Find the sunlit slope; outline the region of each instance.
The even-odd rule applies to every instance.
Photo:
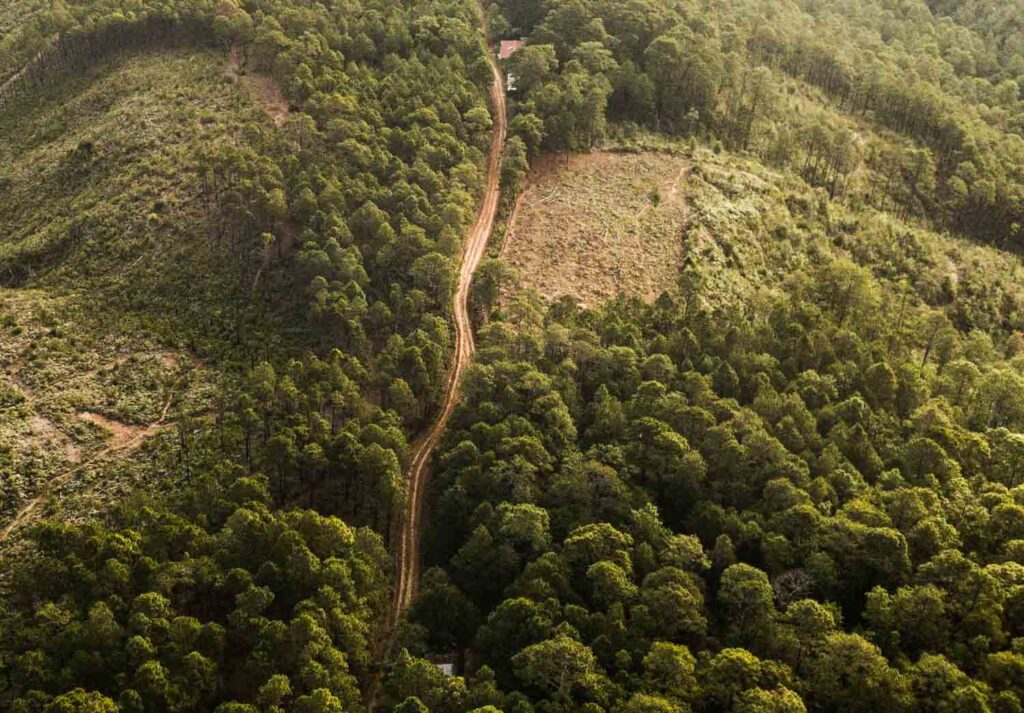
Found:
[[[251,166],[257,153],[277,153],[282,134],[250,88],[257,78],[239,82],[237,63],[226,51],[188,49],[119,55],[0,109],[0,530],[46,509],[40,496],[53,496],[69,519],[96,511],[136,488],[173,486],[159,479],[166,444],[179,442],[181,423],[213,416],[222,402],[218,385],[227,362],[242,359],[254,342],[270,350],[282,302],[274,298],[289,273],[283,268],[288,252],[254,236],[230,191],[242,181],[257,182],[261,174]]]
[[[651,301],[664,291],[674,296],[683,291],[715,307],[756,311],[768,300],[793,288],[793,277],[838,259],[863,268],[893,306],[940,310],[962,331],[980,330],[995,335],[1024,330],[1024,265],[1017,255],[858,204],[833,199],[790,172],[770,168],[755,159],[730,153],[643,140],[563,161],[538,163],[511,222],[503,255],[516,276],[505,284],[507,296],[534,290],[550,301],[565,296],[585,305],[608,297],[636,295]]]
[[[246,151],[271,149],[280,133],[231,76],[228,54],[190,49],[123,56],[95,67],[84,76],[70,78],[0,110],[0,287],[30,287],[82,292],[114,313],[145,313],[149,319],[164,323],[165,337],[176,332],[194,341],[230,327],[229,310],[240,311],[250,300],[256,276],[266,258],[264,246],[239,234],[224,204],[225,181],[241,180]],[[224,166],[237,153],[238,167]]]

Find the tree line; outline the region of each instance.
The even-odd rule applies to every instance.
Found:
[[[1004,246],[1018,246],[1024,178],[1019,72],[1024,60],[1012,43],[1002,45],[1015,57],[1002,72],[991,59],[983,24],[958,25],[935,17],[923,2],[914,2],[903,14],[874,3],[727,3],[697,8],[653,0],[619,3],[592,0],[508,1],[492,5],[493,28],[502,36],[523,36],[529,44],[507,62],[516,84],[512,133],[522,139],[531,157],[541,151],[566,152],[590,150],[608,134],[610,120],[618,127],[637,125],[673,135],[706,135],[733,149],[753,152],[768,162],[797,170],[811,183],[883,209],[927,219],[934,224]],[[965,59],[956,54],[973,50],[976,56]]]

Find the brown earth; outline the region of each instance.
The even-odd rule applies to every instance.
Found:
[[[141,426],[132,425],[94,412],[82,411],[77,414],[79,419],[90,422],[110,434],[111,445],[121,445],[133,439],[137,434],[146,429]]]
[[[253,102],[257,106],[268,115],[276,126],[280,127],[286,122],[290,114],[290,107],[289,103],[272,77],[264,74],[246,72],[244,68],[245,63],[241,47],[237,45],[232,45],[229,65],[226,73],[237,81]]]
[[[77,451],[73,467],[51,478],[48,484],[49,489],[64,482],[89,465],[106,460],[112,457],[124,457],[140,446],[145,438],[155,434],[167,427],[165,423],[176,391],[172,388],[167,396],[159,419],[145,427],[135,427],[89,412],[80,412],[79,417],[95,424],[111,433],[112,437],[110,444],[83,460]],[[21,507],[15,516],[0,533],[0,544],[7,540],[10,534],[30,521],[39,507],[49,495],[45,492],[31,499]]]
[[[585,306],[592,306],[607,298],[627,293],[650,301],[674,286],[683,256],[683,238],[690,214],[684,188],[691,164],[684,158],[663,153],[625,153],[598,152],[536,161],[531,173],[530,183],[513,215],[502,256],[520,273],[516,289],[534,289],[549,300],[570,294]]]

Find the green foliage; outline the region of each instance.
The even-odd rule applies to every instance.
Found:
[[[1013,559],[1024,523],[1019,492],[1003,483],[1021,421],[1004,405],[996,409],[1015,425],[990,428],[980,390],[950,392],[948,371],[957,359],[972,364],[974,385],[1020,366],[1007,333],[981,351],[958,329],[942,365],[922,363],[932,311],[887,320],[894,296],[870,271],[842,259],[826,259],[791,279],[789,292],[747,294],[753,319],[686,292],[648,304],[623,298],[591,311],[556,302],[541,321],[490,322],[440,454],[436,532],[428,533],[428,559],[450,572],[444,598],[466,597],[481,616],[475,646],[504,690],[525,694],[542,710],[910,711],[926,705],[995,707],[1017,696],[1015,645],[1019,565]],[[927,687],[947,686],[943,704]],[[951,683],[925,683],[929,676],[947,676]],[[430,633],[432,618],[416,613]]]
[[[226,488],[216,483],[199,484],[179,513],[160,504],[137,502],[124,507],[109,525],[68,526],[49,521],[34,527],[28,538],[35,555],[17,571],[10,588],[4,627],[14,711],[105,711],[138,705],[161,710],[211,710],[222,704],[293,705],[300,711],[304,700],[332,699],[347,707],[360,700],[355,677],[366,670],[375,633],[371,626],[386,603],[386,556],[378,536],[309,511],[271,512],[265,482],[242,478]]]
[[[1015,11],[932,3],[942,22],[921,2],[680,3],[510,0],[487,12],[530,40],[507,64],[517,86],[501,183],[510,200],[537,153],[589,150],[614,131],[712,138],[717,158],[695,166],[704,194],[739,199],[701,204],[688,260],[676,290],[650,303],[621,299],[592,310],[499,298],[510,277],[499,261],[485,264],[472,302],[485,327],[435,464],[424,578],[404,636],[417,652],[473,649],[477,675],[462,679],[402,650],[383,676],[383,704],[406,712],[1015,711],[1024,696],[1024,498],[1021,477],[1024,390],[1018,272],[954,260],[937,236],[907,222],[921,218],[1002,246],[1021,230],[1020,49],[1000,27]],[[458,245],[473,215],[492,124],[482,87],[490,80],[472,4],[458,0],[363,0],[341,3],[72,0],[42,6],[27,0],[0,12],[4,159],[2,284],[87,291],[196,352],[239,362],[202,454],[192,454],[187,416],[178,423],[178,457],[156,461],[191,482],[173,498],[131,500],[100,523],[44,522],[31,530],[0,610],[1,703],[15,711],[338,711],[358,709],[376,674],[388,600],[386,540],[405,507],[410,435],[442,400],[453,343],[447,322]],[[251,72],[272,81],[287,106],[271,123],[228,82],[187,95],[192,79],[208,82],[227,47],[238,84]],[[129,387],[156,391],[143,370],[111,373],[109,408],[147,422],[152,411],[117,398]],[[725,149],[744,151],[801,176],[815,190],[754,171],[723,171]],[[720,299],[725,272],[692,265],[704,259],[711,267],[755,264],[746,279],[770,286]],[[172,82],[159,61],[123,58],[158,51],[183,73]],[[25,395],[5,387],[0,408],[20,407]],[[206,269],[193,281],[184,254]]]
[[[0,126],[5,164],[0,224],[10,236],[0,249],[0,285],[88,296],[90,311],[127,331],[139,326],[224,368],[227,377],[209,421],[172,411],[178,443],[143,464],[182,486],[177,496],[127,508],[103,522],[43,526],[21,544],[32,566],[11,568],[0,656],[9,675],[0,705],[27,711],[76,709],[170,711],[342,711],[362,706],[360,688],[370,680],[370,645],[381,637],[388,565],[378,536],[358,525],[386,534],[404,508],[409,436],[441,401],[452,347],[447,317],[454,286],[454,256],[472,219],[492,124],[486,105],[487,69],[475,5],[461,0],[327,4],[70,0],[41,8],[26,2],[0,15],[5,30],[0,59]],[[113,374],[107,410],[147,424],[161,417],[123,400],[129,388],[156,390],[131,363]],[[11,451],[4,445],[0,459],[6,487]]]
[[[510,58],[507,67],[516,80],[516,112],[543,122],[542,146],[551,151],[587,150],[605,136],[604,117],[677,135],[710,135],[729,148],[752,151],[770,163],[791,168],[834,196],[843,195],[903,215],[916,215],[1000,245],[1020,245],[1022,162],[1024,51],[1011,36],[1024,14],[1017,3],[950,3],[913,0],[898,9],[872,0],[856,2],[723,2],[696,8],[658,0],[626,3],[598,0],[539,3],[504,0],[498,4],[529,44]]]

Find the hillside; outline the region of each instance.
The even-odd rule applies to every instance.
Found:
[[[1020,2],[901,0],[496,0],[12,0],[0,9],[0,707],[20,713],[950,713],[1016,713],[1024,708],[1024,53]]]
[[[663,292],[699,288],[700,299],[717,308],[750,310],[762,299],[787,289],[787,278],[820,263],[843,258],[867,269],[881,289],[892,295],[912,294],[915,307],[943,309],[961,331],[978,330],[1002,337],[1024,329],[1024,265],[1018,255],[845,200],[831,200],[792,172],[779,170],[749,157],[676,143],[643,139],[609,142],[608,148],[562,161],[540,161],[528,176],[528,183],[504,236],[503,256],[517,277],[504,283],[508,295],[535,290],[550,302],[564,296],[591,307],[610,297],[636,295],[650,303]]]
[[[546,14],[531,3],[510,3],[503,8],[507,31],[528,37],[529,46],[510,60],[510,71],[520,74],[518,116],[511,126],[530,152],[586,150],[605,137],[609,120],[677,135],[710,134],[728,149],[752,152],[768,164],[793,169],[813,185],[901,215],[926,217],[938,224],[1002,246],[1019,245],[1017,237],[1024,144],[1020,134],[1019,62],[994,62],[991,48],[968,27],[934,17],[923,2],[904,3],[899,9],[871,0],[856,3],[716,2],[701,10],[651,1],[627,4],[578,1],[562,4]]]
[[[411,614],[426,631],[425,650],[468,650],[506,696],[489,700],[511,708],[525,695],[539,711],[874,711],[1015,710],[1020,703],[1020,598],[1024,590],[1024,501],[1020,476],[1024,421],[1024,286],[1017,216],[1021,167],[1019,47],[979,31],[990,9],[944,8],[953,18],[940,19],[922,3],[613,3],[598,2],[507,3],[492,9],[492,24],[527,42],[507,63],[516,81],[505,173],[507,226],[501,256],[482,276],[480,351],[439,454],[423,591]],[[455,693],[395,686],[444,711]]]
[[[352,706],[370,681],[387,605],[391,563],[383,547],[406,502],[400,475],[410,456],[408,444],[441,399],[452,335],[447,321],[456,264],[482,181],[492,123],[486,105],[489,76],[474,5],[378,2],[301,9],[291,2],[262,3],[258,11],[231,3],[89,1],[5,5],[2,18],[11,28],[1,47],[0,270],[3,384],[0,420],[0,472],[4,496],[0,660],[6,675],[0,694],[4,708],[158,705],[193,711],[266,696],[283,678],[290,706]],[[30,621],[40,606],[87,618],[101,609],[126,622],[150,599],[177,623],[201,621],[199,640],[126,626],[103,646],[124,675],[76,656],[78,626],[38,637]],[[318,646],[287,649],[276,627],[239,648],[243,628],[235,598],[244,579],[276,600],[263,620],[306,628]],[[326,567],[303,585],[266,579],[272,557],[284,564],[304,554]],[[156,657],[128,660],[116,652],[141,636],[151,642]],[[39,652],[55,675],[39,678],[23,665],[25,647]],[[306,622],[312,595],[335,622]],[[141,680],[174,670],[163,692]],[[312,665],[331,673],[287,683]],[[190,677],[196,664],[211,674],[203,684]],[[239,534],[245,520],[271,529]],[[256,665],[265,646],[281,655]]]
[[[11,104],[0,119],[4,171],[0,229],[6,237],[0,246],[0,303],[6,327],[3,349],[5,409],[0,441],[6,459],[2,509],[6,518],[34,502],[35,495],[64,489],[85,496],[124,492],[125,482],[102,471],[143,445],[141,436],[171,426],[179,414],[203,415],[214,409],[212,387],[216,371],[200,366],[204,359],[239,354],[226,338],[234,329],[239,307],[248,310],[264,251],[218,239],[219,225],[198,191],[209,158],[222,146],[245,142],[243,128],[266,133],[267,119],[239,87],[225,80],[228,63],[222,52],[175,52],[116,59],[32,99]],[[270,312],[264,309],[244,317],[258,334],[269,334]],[[135,478],[155,475],[160,467],[134,466]],[[282,279],[274,270],[268,270],[264,282]],[[274,137],[254,140],[272,148]],[[81,508],[95,512],[87,497]],[[261,297],[272,294],[265,284]]]

